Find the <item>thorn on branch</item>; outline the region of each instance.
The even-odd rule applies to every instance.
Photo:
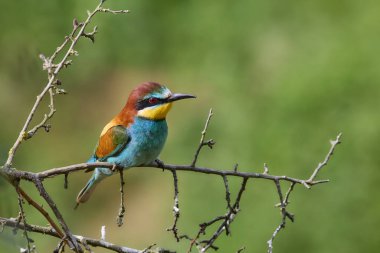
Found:
[[[84,30],[81,35],[81,36],[85,37],[91,40],[93,44],[95,41],[95,35],[97,32],[97,26],[94,26],[94,27],[93,31],[89,33],[85,33]]]
[[[45,132],[48,132],[46,133],[50,132],[51,126],[50,124],[45,124],[41,126],[44,128]]]
[[[60,94],[65,95],[67,94],[67,91],[64,89],[55,87],[55,94],[62,95]]]
[[[202,144],[203,145],[207,145],[210,149],[214,148],[212,147],[217,143],[212,139],[211,139],[207,141]]]
[[[64,189],[68,189],[68,175],[70,174],[66,173],[64,175]]]
[[[63,65],[65,68],[66,68],[72,64],[72,60],[68,60],[64,62]]]
[[[72,48],[69,52],[69,54],[75,56],[79,56],[79,55],[78,51],[77,51],[73,49]]]
[[[150,251],[155,245],[156,247],[156,244],[152,244],[150,245],[144,249],[143,249],[141,253],[148,253],[152,251]]]
[[[63,84],[62,83],[59,79],[56,79],[53,83],[53,85],[59,86]]]
[[[263,174],[268,174],[269,173],[269,169],[266,162],[265,164],[264,162],[264,170]]]
[[[234,166],[234,172],[236,173],[238,169],[239,165],[237,162]]]

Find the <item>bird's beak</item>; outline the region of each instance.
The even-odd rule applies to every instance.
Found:
[[[167,100],[167,102],[171,102],[184,99],[192,98],[196,98],[197,97],[192,95],[186,94],[172,94]]]

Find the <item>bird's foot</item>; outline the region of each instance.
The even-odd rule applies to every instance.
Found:
[[[119,170],[120,165],[119,165],[115,163],[115,165],[114,163],[111,169],[112,172],[117,172],[115,171]]]
[[[158,159],[155,159],[155,164],[156,162],[157,167],[162,168],[164,170],[165,169],[165,165],[164,162]]]

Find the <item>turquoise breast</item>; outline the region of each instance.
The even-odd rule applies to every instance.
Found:
[[[107,159],[108,162],[115,163],[124,167],[128,167],[139,166],[151,163],[157,158],[161,151],[165,143],[167,137],[168,131],[166,120],[158,120],[160,121],[151,120],[140,117],[135,117],[134,123],[127,130],[130,137],[130,142],[126,146],[124,150],[118,155]]]

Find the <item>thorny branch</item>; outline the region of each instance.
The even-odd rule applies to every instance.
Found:
[[[286,210],[289,200],[290,195],[296,184],[299,184],[309,188],[314,185],[328,182],[328,180],[310,180],[310,178],[306,180],[294,178],[286,176],[278,176],[269,174],[269,170],[267,166],[264,173],[245,172],[239,171],[234,168],[233,170],[223,170],[201,167],[193,167],[190,165],[172,165],[163,163],[159,165],[153,164],[148,167],[159,169],[170,170],[173,174],[173,178],[176,178],[173,172],[184,171],[222,176],[225,184],[227,206],[230,198],[228,182],[226,178],[230,176],[243,178],[244,180],[253,179],[272,180],[275,184],[280,200],[279,206],[282,214],[282,223],[277,227],[268,243],[268,253],[273,248],[272,244],[279,231],[285,226],[286,218],[293,219],[293,215]],[[225,216],[218,217],[209,222],[204,223],[200,225],[201,229],[197,236],[194,238],[177,234],[179,239],[188,238],[192,241],[190,247],[195,244],[198,245],[207,244],[206,250],[211,247],[216,248],[212,244],[207,246],[210,241],[213,243],[224,229],[229,233],[229,226],[235,218],[236,213],[236,209],[239,205],[240,198],[238,198],[239,201],[234,203]],[[73,172],[83,170],[93,169],[97,167],[102,167],[115,168],[114,164],[102,162],[86,163],[72,165],[64,167],[56,168],[36,173],[11,169],[9,173],[14,179],[31,181],[42,180],[60,175],[66,175]],[[215,234],[216,238],[203,241],[197,241],[207,227],[219,221],[222,222]],[[178,210],[178,213],[175,213],[175,221],[173,227],[173,233],[178,230],[177,225],[179,215],[179,209],[174,209],[178,203],[178,192],[175,191],[175,204],[172,210]],[[333,153],[336,147],[340,142],[341,134],[339,134],[335,140],[331,142],[331,148],[326,159],[329,160]],[[290,187],[285,196],[283,196],[280,183],[281,181],[290,182]],[[320,165],[313,172],[320,170]],[[174,183],[176,189],[176,183]]]
[[[56,110],[54,106],[53,98],[55,94],[65,93],[64,89],[60,89],[56,86],[61,84],[61,80],[56,79],[63,67],[67,67],[72,64],[68,57],[79,55],[78,53],[74,48],[81,37],[87,37],[94,41],[93,37],[96,32],[96,27],[92,33],[86,33],[85,30],[96,14],[100,12],[107,12],[115,14],[122,13],[128,13],[128,10],[121,10],[115,11],[103,8],[104,0],[102,0],[92,12],[88,12],[88,17],[84,22],[78,23],[75,18],[73,24],[73,29],[69,36],[66,36],[64,41],[53,53],[50,57],[45,57],[44,55],[40,55],[40,57],[43,61],[43,69],[48,71],[48,82],[42,91],[37,97],[35,102],[22,128],[18,137],[10,150],[6,163],[7,166],[11,166],[14,156],[22,141],[31,138],[36,133],[38,129],[43,128],[48,132],[51,127],[45,123],[53,116]],[[28,129],[35,114],[42,100],[49,91],[50,97],[50,112],[44,115],[42,121],[30,130],[28,132]],[[63,58],[57,63],[53,63],[56,58],[68,44],[68,48],[64,54]]]
[[[173,174],[175,194],[173,210],[175,214],[175,219],[173,227],[178,231],[177,224],[180,214],[179,212],[177,171],[184,171],[222,176],[226,192],[227,212],[226,214],[215,218],[210,221],[200,224],[200,228],[194,239],[187,235],[177,235],[179,239],[188,239],[191,241],[188,253],[195,244],[200,248],[201,252],[205,252],[210,248],[217,249],[214,243],[221,233],[225,230],[227,234],[231,233],[229,227],[234,220],[240,208],[240,200],[246,185],[249,179],[254,179],[269,180],[274,182],[279,196],[280,202],[277,206],[280,208],[282,216],[281,224],[274,231],[271,238],[268,242],[268,252],[272,252],[274,239],[277,235],[279,231],[285,227],[286,218],[293,220],[294,216],[285,209],[289,203],[289,197],[296,184],[300,184],[307,188],[309,188],[315,185],[328,182],[328,180],[310,180],[310,178],[306,180],[294,178],[286,176],[278,176],[269,174],[269,170],[266,165],[264,173],[244,172],[238,171],[236,167],[232,170],[223,170],[201,167],[193,167],[190,165],[173,165],[161,163],[160,165],[154,164],[147,166],[156,169],[170,170]],[[106,167],[112,169],[121,169],[113,164],[103,162],[85,163],[50,169],[36,173],[25,171],[17,170],[10,168],[7,174],[18,180],[25,180],[35,182],[61,175],[65,176],[73,172],[93,169],[97,167]],[[227,177],[238,177],[243,179],[242,184],[235,202],[231,205],[231,196]],[[199,240],[200,236],[205,233],[206,228],[217,222],[221,222],[218,228],[210,239],[204,240]],[[339,134],[335,140],[331,142],[331,147],[326,160],[330,159],[336,147],[340,142],[341,134]],[[289,182],[290,186],[285,195],[283,195],[280,182]],[[316,167],[313,172],[316,176],[315,171],[320,170],[320,166]]]
[[[79,55],[74,46],[82,36],[94,42],[97,31],[96,25],[90,33],[85,31],[95,14],[102,12],[115,14],[128,13],[128,10],[113,10],[103,7],[105,0],[101,0],[97,7],[92,12],[88,12],[87,18],[83,23],[73,19],[73,30],[56,49],[50,57],[40,55],[43,65],[43,69],[47,71],[48,77],[48,82],[37,98],[15,142],[9,152],[7,160],[4,166],[0,167],[0,175],[7,179],[15,188],[19,197],[19,205],[20,213],[18,219],[6,218],[0,218],[0,227],[6,226],[23,229],[27,242],[28,252],[32,251],[27,231],[41,233],[56,237],[60,240],[55,252],[63,252],[66,244],[76,252],[83,252],[82,246],[87,251],[91,252],[90,246],[107,248],[112,251],[133,253],[152,252],[153,245],[141,251],[109,243],[104,240],[104,236],[98,240],[72,234],[56,204],[47,192],[42,183],[43,180],[60,175],[64,175],[66,188],[68,182],[67,178],[69,174],[77,171],[93,169],[97,167],[106,167],[114,170],[118,169],[120,173],[120,185],[121,201],[117,224],[121,226],[125,214],[123,169],[113,164],[102,162],[77,164],[58,168],[51,169],[36,173],[21,171],[11,166],[17,150],[22,142],[33,137],[39,129],[43,129],[48,133],[51,127],[47,122],[52,118],[56,111],[54,104],[54,96],[60,94],[66,94],[65,90],[59,87],[63,85],[57,76],[63,68],[72,65],[71,57]],[[205,141],[206,133],[213,113],[211,108],[201,135],[201,139],[190,165],[153,164],[147,167],[169,170],[173,174],[174,194],[174,203],[173,207],[174,221],[173,226],[167,230],[172,231],[176,240],[187,239],[191,241],[187,252],[190,252],[195,244],[200,252],[205,252],[209,249],[219,249],[213,244],[224,231],[229,235],[231,224],[240,210],[240,202],[248,181],[252,179],[270,180],[274,182],[280,201],[276,206],[280,208],[281,216],[281,223],[274,231],[268,243],[268,253],[273,253],[273,242],[278,233],[285,227],[287,219],[294,221],[294,215],[287,211],[290,195],[298,183],[309,189],[314,185],[328,182],[330,180],[315,180],[320,170],[327,165],[336,147],[340,143],[341,133],[331,142],[331,147],[324,160],[318,164],[308,179],[301,179],[284,176],[271,175],[265,163],[263,173],[247,172],[238,171],[238,164],[231,170],[221,170],[196,166],[201,149],[205,146],[212,148],[216,144],[212,139]],[[200,224],[198,232],[193,238],[185,234],[180,235],[178,231],[178,221],[180,216],[178,182],[177,171],[184,171],[221,176],[225,187],[225,197],[227,204],[227,210],[224,215],[218,216],[207,222]],[[52,211],[60,226],[60,228],[46,210],[25,193],[19,185],[20,180],[25,180],[33,183]],[[25,213],[21,197],[42,214],[52,227],[42,227],[26,223]],[[49,93],[49,109],[40,122],[33,126],[31,124],[35,114],[40,105],[42,100]],[[228,177],[236,177],[241,178],[242,182],[235,200],[232,204]],[[200,239],[206,235],[206,231],[212,224],[218,224],[217,228],[209,239]],[[281,186],[281,181],[290,183],[289,188],[284,196]],[[57,56],[63,54],[62,59],[56,63]],[[160,249],[154,252],[169,252],[171,251]],[[243,246],[238,252],[244,251]]]
[[[173,210],[178,210],[178,214],[175,212],[175,221],[173,226],[178,232],[177,224],[179,215],[178,200],[178,192],[177,171],[187,171],[195,173],[201,173],[221,176],[225,185],[227,206],[228,211],[225,215],[219,216],[210,221],[200,224],[200,229],[194,239],[186,235],[177,235],[179,239],[189,239],[191,242],[189,252],[194,244],[198,246],[203,245],[200,249],[204,252],[209,248],[217,249],[213,244],[215,241],[224,230],[229,234],[229,227],[239,210],[240,200],[246,184],[249,179],[255,179],[270,180],[274,182],[280,199],[280,204],[276,205],[281,209],[282,219],[281,224],[277,227],[268,243],[268,252],[272,252],[274,239],[280,230],[285,227],[286,218],[293,220],[294,216],[285,209],[289,203],[289,197],[296,184],[302,185],[308,188],[316,184],[328,182],[328,180],[322,180],[310,181],[310,179],[305,180],[284,176],[277,176],[269,174],[268,165],[263,173],[243,172],[239,171],[235,168],[232,170],[219,170],[210,168],[186,166],[187,165],[171,165],[163,163],[159,165],[151,165],[152,168],[169,170],[173,173],[175,194],[175,202]],[[85,163],[47,170],[38,173],[34,173],[23,171],[13,171],[15,177],[26,180],[30,180],[36,177],[42,179],[63,175],[76,171],[96,168],[97,167],[103,167],[114,168],[115,164],[103,163]],[[227,176],[238,177],[243,179],[242,185],[234,204],[231,204],[231,196]],[[205,233],[206,228],[217,222],[221,222],[218,228],[210,239],[200,241],[199,237]],[[328,157],[332,156],[332,152],[340,142],[341,134],[332,142]],[[289,182],[290,186],[285,195],[283,195],[280,181]],[[319,165],[312,173],[319,169]]]

